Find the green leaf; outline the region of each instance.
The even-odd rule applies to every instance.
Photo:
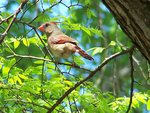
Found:
[[[10,78],[9,80],[8,78],[8,83],[11,84],[15,84],[15,83],[14,79]]]
[[[36,20],[34,21],[39,22],[39,21],[42,22],[50,21],[50,19],[51,19],[49,15],[47,14],[40,13]],[[44,10],[46,11],[52,11],[48,8],[46,9]]]
[[[134,108],[139,107],[139,103],[137,99],[133,98],[132,105]]]
[[[3,75],[7,75],[10,69],[9,67],[3,67],[2,72]]]
[[[93,50],[92,55],[93,56],[96,54],[104,52],[102,51],[106,49],[102,47],[95,47],[88,50],[89,51]]]
[[[116,44],[116,42],[115,41],[111,41],[109,44],[109,46],[115,46]]]
[[[28,102],[32,102],[33,101],[29,98],[26,98]]]
[[[95,34],[103,38],[104,38],[102,33],[101,30],[94,28],[90,28],[90,31]]]
[[[78,24],[74,24],[66,22],[62,23],[64,24],[63,27],[64,29],[73,30],[80,30],[81,26]]]
[[[91,31],[87,28],[83,26],[81,26],[81,29],[85,32],[90,36],[91,36]]]
[[[136,93],[136,96],[137,100],[138,100],[143,103],[146,104],[147,103],[146,100],[146,96],[144,94]]]
[[[20,41],[16,40],[17,41],[14,41],[13,45],[14,43],[14,49],[15,49],[20,45]]]
[[[73,83],[71,81],[65,80],[64,83],[71,87],[73,86]]]
[[[2,64],[0,62],[0,70],[2,68]]]
[[[29,42],[26,38],[22,38],[24,39],[22,40],[24,45],[28,47],[30,43]]]
[[[147,102],[147,110],[150,110],[150,98]]]
[[[19,77],[25,80],[29,79],[27,78],[29,77],[24,76],[26,75],[20,74],[19,73]]]
[[[50,4],[52,4],[56,3],[56,0],[50,0]]]
[[[96,17],[95,13],[90,9],[88,7],[87,12],[87,16],[89,19],[93,16]]]
[[[14,76],[14,79],[17,83],[17,80],[20,85],[23,84],[21,80],[18,76]]]
[[[91,18],[91,14],[92,16],[91,11],[90,9],[89,9],[87,9],[87,17],[90,18]]]
[[[78,65],[83,65],[84,64],[83,60],[79,59],[82,57],[74,57],[74,62]]]
[[[39,105],[43,105],[47,104],[44,100],[40,99],[37,100]]]
[[[41,60],[37,60],[33,62],[36,64],[43,64],[43,61]]]

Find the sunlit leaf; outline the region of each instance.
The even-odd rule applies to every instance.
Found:
[[[8,78],[8,83],[13,84],[17,83],[13,80],[15,79],[10,78],[9,80]]]
[[[91,36],[91,31],[87,28],[83,26],[80,28],[85,32],[90,36]]]
[[[36,64],[43,64],[43,61],[41,60],[37,60],[33,62]]]
[[[146,100],[146,99],[145,95],[138,93],[136,93],[136,96],[137,100],[145,104],[147,103]]]
[[[20,74],[19,73],[19,77],[25,80],[29,79],[27,78],[29,77],[24,76],[26,75]]]
[[[14,49],[15,49],[20,45],[20,41],[16,40],[15,42],[14,40]]]
[[[20,85],[23,84],[21,80],[18,76],[14,76],[14,81],[18,82]]]
[[[33,101],[29,98],[26,98],[28,102],[32,102]]]
[[[102,51],[106,49],[102,47],[95,47],[90,49],[87,51],[91,51],[92,49],[93,53],[92,51],[92,56],[93,56],[96,54],[104,52]]]
[[[65,80],[64,83],[71,87],[73,86],[73,83],[70,81]]]
[[[2,64],[0,62],[0,70],[2,68]]]
[[[78,65],[83,65],[84,64],[83,59],[82,61],[80,57],[74,57],[74,62]]]
[[[30,43],[29,42],[26,38],[23,38],[22,40],[24,45],[28,47]]]
[[[2,69],[2,73],[3,75],[7,75],[10,69],[9,67],[3,67]]]
[[[56,3],[56,0],[50,0],[50,4],[52,4]]]
[[[147,102],[147,110],[150,110],[150,98]]]
[[[104,38],[102,33],[101,30],[94,28],[90,28],[90,30],[92,33],[97,35],[103,38]]]
[[[116,42],[115,41],[111,41],[109,44],[109,46],[115,46],[116,44]]]
[[[38,100],[39,105],[45,105],[47,103],[44,101],[45,100],[39,99]]]
[[[132,105],[134,108],[139,107],[139,103],[137,99],[133,98]]]

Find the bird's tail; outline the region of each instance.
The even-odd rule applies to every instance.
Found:
[[[83,50],[79,47],[78,46],[74,47],[76,48],[78,53],[83,57],[89,60],[95,60]]]

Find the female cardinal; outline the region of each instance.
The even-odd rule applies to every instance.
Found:
[[[80,54],[83,57],[89,60],[95,60],[90,56],[83,50],[77,45],[77,41],[74,39],[64,34],[57,26],[57,23],[59,22],[47,22],[43,24],[38,28],[41,31],[46,33],[47,37],[48,43],[50,50],[55,57],[62,58],[67,58],[72,54],[76,52]]]

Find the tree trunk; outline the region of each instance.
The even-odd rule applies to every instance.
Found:
[[[106,6],[113,14],[116,20],[123,30],[129,37],[136,46],[149,62],[150,62],[150,0],[102,0],[103,2]]]

